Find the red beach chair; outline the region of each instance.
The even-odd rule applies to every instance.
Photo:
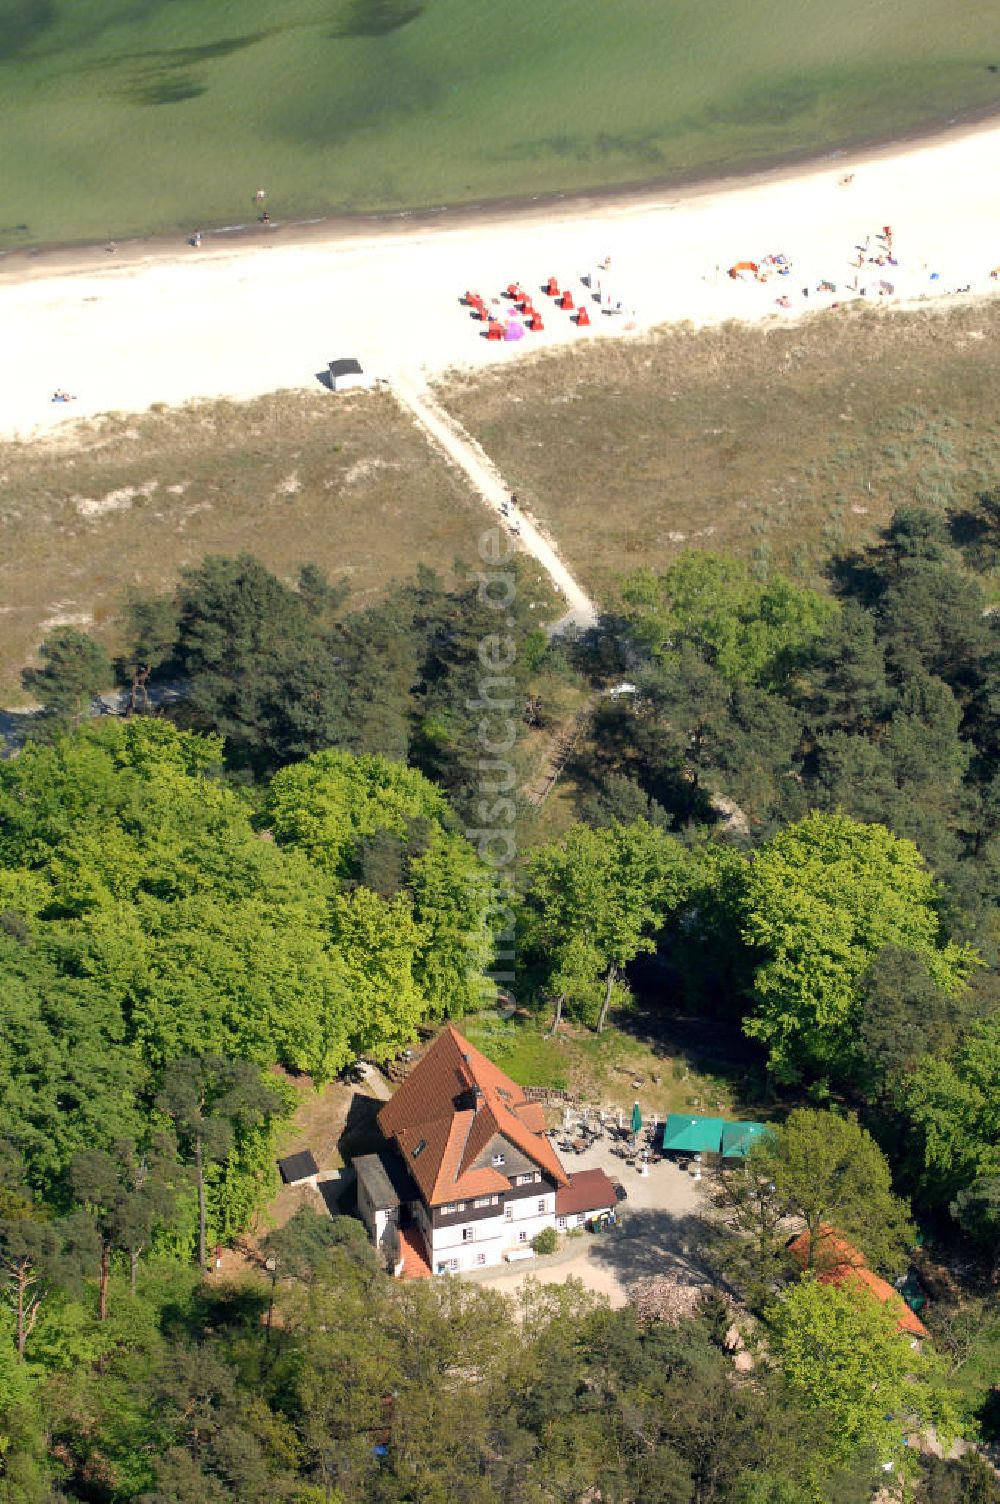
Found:
[[[589,313],[586,306],[582,305],[578,308],[575,321],[578,327],[585,327],[591,324]]]
[[[574,306],[574,300],[572,292],[567,289],[563,293],[558,306],[566,310],[572,310]]]

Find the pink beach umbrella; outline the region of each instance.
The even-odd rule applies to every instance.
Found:
[[[522,339],[525,333],[523,325],[515,320],[510,320],[507,325],[505,337],[507,342],[516,341]]]

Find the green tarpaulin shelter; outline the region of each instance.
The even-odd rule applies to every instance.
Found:
[[[724,1123],[722,1135],[722,1156],[728,1158],[741,1158],[745,1157],[753,1141],[766,1131],[766,1125],[755,1122],[743,1122],[737,1121]]]
[[[726,1125],[723,1119],[712,1117],[698,1117],[685,1114],[668,1114],[663,1134],[663,1148],[665,1152],[682,1152],[689,1153],[704,1152],[719,1153],[724,1129]]]

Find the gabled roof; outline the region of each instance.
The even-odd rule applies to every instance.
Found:
[[[561,1216],[613,1209],[617,1203],[615,1188],[611,1180],[601,1168],[570,1173],[568,1185],[559,1189],[556,1194],[555,1209],[557,1216]]]
[[[723,1118],[693,1116],[689,1114],[669,1114],[663,1132],[663,1147],[665,1151],[700,1152],[719,1153],[725,1124]]]
[[[899,1329],[921,1338],[929,1337],[928,1330],[906,1303],[896,1289],[869,1268],[863,1254],[827,1224],[821,1224],[814,1265],[817,1281],[839,1287],[849,1284],[864,1288],[882,1304],[888,1306],[896,1315]],[[788,1250],[800,1268],[805,1268],[809,1260],[810,1236],[807,1229],[789,1241]]]
[[[331,375],[335,377],[350,374],[363,374],[360,362],[355,358],[339,358],[328,362]]]
[[[495,1138],[505,1139],[561,1187],[569,1180],[543,1130],[543,1116],[537,1105],[525,1101],[522,1089],[448,1024],[377,1116],[383,1135],[397,1141],[406,1164],[428,1205],[446,1204],[457,1199],[508,1190],[509,1178],[491,1166],[473,1168]]]

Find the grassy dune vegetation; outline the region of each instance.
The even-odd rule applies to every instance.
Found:
[[[870,540],[900,504],[913,501],[944,508],[996,484],[1000,461],[1000,374],[993,351],[1000,328],[1000,305],[895,313],[843,309],[792,327],[667,330],[648,339],[596,344],[452,384],[442,394],[455,415],[472,430],[557,541],[567,561],[605,605],[613,600],[621,575],[644,564],[659,569],[687,547],[760,556],[809,581],[834,550]]]
[[[581,189],[738,166],[895,134],[1000,103],[999,49],[993,0],[964,0],[959,23],[950,0],[798,0],[792,7],[779,0],[547,0],[506,0],[500,9],[484,0],[246,0],[227,4],[187,0],[0,0],[0,119],[5,165],[0,247],[245,221],[253,216],[253,190],[266,187],[275,217],[380,209]]]
[[[116,648],[115,616],[127,588],[169,589],[182,566],[198,564],[206,554],[235,554],[248,549],[279,574],[293,579],[303,561],[316,562],[334,579],[348,579],[352,606],[362,606],[391,581],[411,577],[422,562],[447,576],[455,557],[474,558],[480,513],[456,474],[441,462],[387,395],[343,399],[286,393],[242,405],[222,402],[82,425],[75,435],[51,441],[0,445],[0,604],[4,628],[0,650],[0,689],[8,705],[17,701],[18,672],[50,625],[74,622]]]
[[[613,602],[621,575],[642,563],[657,569],[691,545],[759,557],[811,581],[833,550],[870,539],[903,501],[953,506],[995,483],[1000,457],[1000,372],[993,357],[1000,306],[922,313],[838,313],[794,327],[667,331],[652,338],[576,349],[452,384],[443,395],[552,533],[571,566],[606,605]],[[115,644],[115,613],[128,585],[166,589],[179,569],[211,553],[252,552],[289,579],[306,558],[351,581],[351,604],[363,604],[425,562],[446,573],[455,557],[471,558],[481,512],[455,473],[441,462],[387,395],[331,403],[324,395],[282,394],[245,405],[221,403],[85,425],[74,439],[0,447],[0,601],[4,622],[0,685],[7,704],[17,701],[18,672],[51,624],[68,619]],[[561,716],[571,718],[579,706],[564,685],[552,691]],[[534,751],[544,763],[549,732]]]

